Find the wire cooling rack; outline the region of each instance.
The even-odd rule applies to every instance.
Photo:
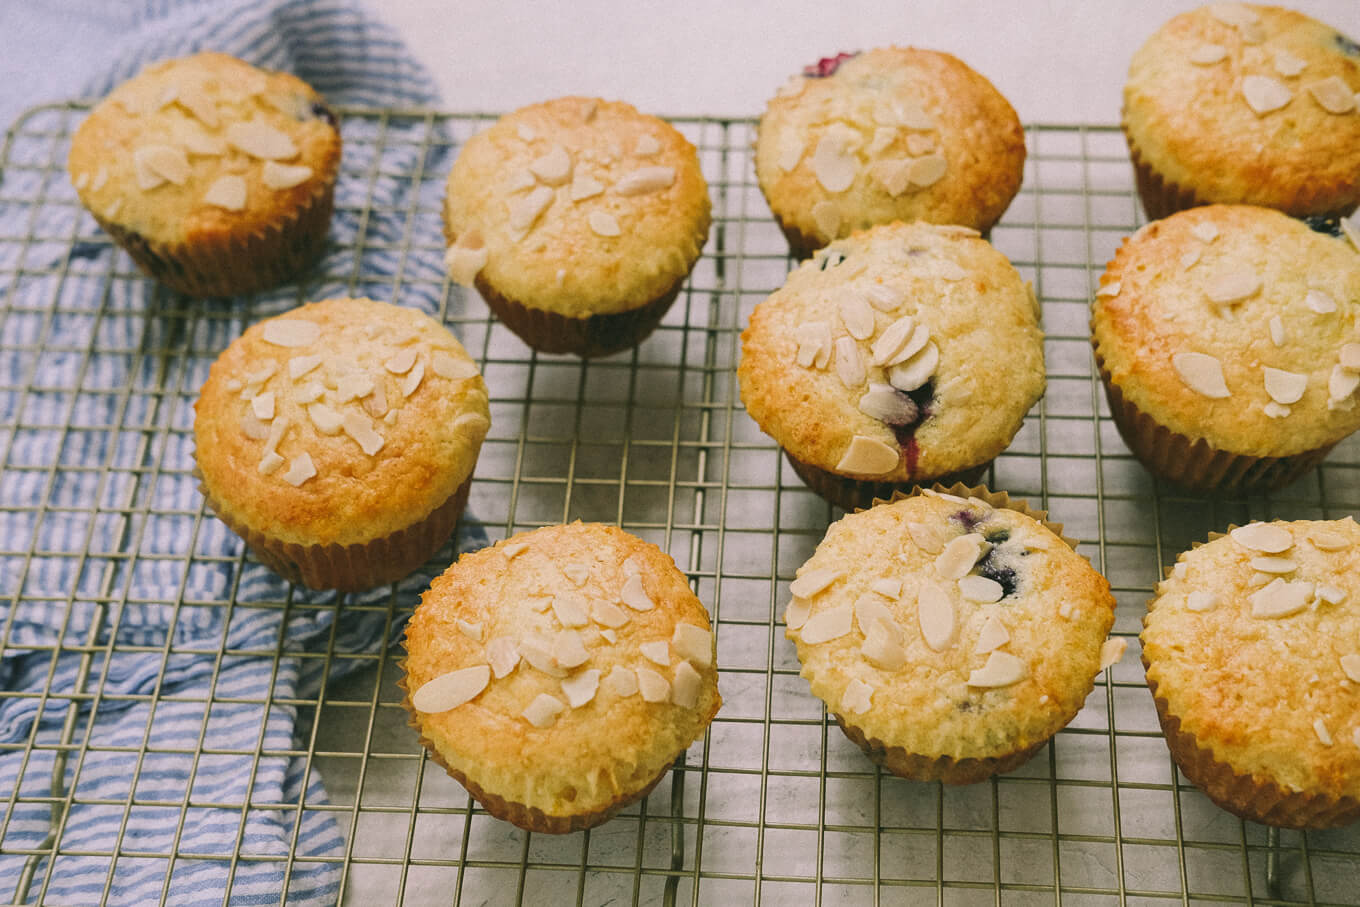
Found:
[[[1271,497],[1188,498],[1155,482],[1126,452],[1092,375],[1086,323],[1091,288],[1120,240],[1142,222],[1121,137],[1113,128],[1029,126],[1025,185],[991,239],[1034,284],[1043,306],[1049,389],[987,481],[1048,509],[1110,580],[1120,603],[1114,632],[1130,639],[1130,655],[1100,678],[1083,712],[1033,761],[1013,773],[963,789],[908,782],[880,772],[839,732],[807,689],[779,620],[789,581],[837,513],[805,489],[739,405],[734,372],[741,330],[755,304],[780,284],[791,262],[753,180],[751,120],[675,119],[699,149],[715,207],[712,237],[690,281],[657,333],[635,350],[597,361],[535,355],[490,318],[480,300],[443,279],[439,205],[445,172],[459,144],[492,118],[427,111],[342,111],[346,146],[331,247],[319,271],[270,304],[193,300],[153,287],[118,253],[78,206],[63,171],[69,135],[87,107],[74,103],[30,109],[7,135],[0,168],[0,520],[0,645],[7,659],[39,663],[36,687],[0,670],[0,706],[20,704],[59,720],[0,737],[0,759],[18,765],[23,782],[0,793],[0,897],[39,902],[61,883],[63,860],[94,860],[100,871],[80,902],[116,902],[124,874],[145,868],[162,903],[177,901],[179,874],[212,867],[222,901],[293,899],[303,876],[322,880],[310,893],[354,903],[816,903],[827,904],[1360,903],[1360,829],[1275,835],[1218,810],[1173,769],[1142,679],[1136,637],[1145,601],[1163,566],[1210,531],[1252,518],[1334,518],[1360,509],[1360,444],[1345,441],[1319,470]],[[176,628],[200,615],[283,615],[334,626],[356,612],[395,639],[420,590],[407,586],[353,601],[260,581],[266,571],[229,539],[226,557],[156,529],[173,520],[186,539],[224,538],[191,486],[191,407],[207,364],[251,320],[294,303],[336,294],[368,295],[436,310],[483,365],[493,414],[469,506],[490,538],[573,518],[615,523],[669,550],[717,621],[723,711],[650,798],[593,831],[562,837],[527,834],[490,817],[422,753],[399,705],[397,649],[348,647],[333,629],[316,644],[185,647],[174,633],[142,639],[125,631],[134,606],[148,606]],[[255,783],[282,761],[303,780],[264,792],[250,784],[205,804],[195,790],[224,759]],[[215,671],[203,694],[186,700],[164,693],[179,656],[205,657]],[[168,706],[193,708],[191,746],[160,747],[153,718]],[[268,665],[274,687],[244,695],[218,682],[227,667],[251,658]],[[90,714],[114,704],[137,716],[131,744],[90,733]],[[106,755],[127,757],[127,783],[87,795],[82,777]],[[211,846],[182,847],[201,807],[229,817],[230,833]],[[133,693],[109,691],[122,657],[150,658],[154,675]],[[313,695],[290,694],[279,685],[296,664],[339,677]],[[53,639],[30,641],[14,615],[36,606],[55,614]],[[156,790],[147,768],[165,756],[180,758],[179,785]],[[282,846],[258,851],[248,828],[262,816],[282,827]],[[141,572],[173,577],[174,596],[143,599]],[[210,716],[227,706],[248,710],[229,735],[217,734]],[[92,809],[112,820],[112,834],[80,836]],[[276,711],[293,720],[291,738],[267,734]],[[309,827],[324,819],[339,833],[312,847]],[[263,888],[242,889],[260,866],[279,871]],[[372,225],[397,221],[400,241],[379,240]],[[203,592],[201,571],[219,571],[229,579]],[[437,573],[454,555],[447,547],[426,569]]]

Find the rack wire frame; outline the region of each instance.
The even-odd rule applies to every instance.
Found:
[[[138,774],[154,747],[148,717],[125,796],[95,801],[80,795],[80,769],[105,748],[83,720],[107,699],[134,700],[155,715],[165,668],[181,651],[170,634],[156,647],[122,642],[117,621],[135,597],[137,566],[226,566],[235,579],[220,597],[195,599],[186,580],[162,604],[171,627],[198,609],[324,616],[369,612],[392,641],[416,600],[408,589],[361,601],[289,588],[275,597],[238,595],[255,560],[239,546],[229,558],[148,544],[148,524],[174,518],[194,541],[217,525],[200,500],[165,509],[146,491],[164,480],[189,481],[193,374],[260,313],[254,300],[198,301],[152,287],[120,252],[99,273],[85,273],[82,251],[109,243],[79,206],[64,174],[65,149],[87,101],[32,108],[10,129],[0,154],[0,206],[23,216],[0,225],[0,602],[0,652],[51,656],[41,689],[0,689],[0,701],[26,698],[64,718],[56,740],[32,732],[0,749],[52,777],[43,795],[0,790],[0,857],[24,857],[15,902],[43,901],[64,854],[106,859],[107,880],[91,901],[109,902],[120,863],[161,860],[160,902],[172,902],[171,868],[198,860],[226,866],[223,904],[240,897],[231,884],[252,861],[282,865],[281,903],[301,866],[332,866],[337,897],[349,903],[635,903],[999,904],[1194,903],[1360,904],[1360,829],[1272,833],[1215,809],[1171,764],[1143,681],[1136,640],[1145,601],[1165,565],[1210,531],[1253,518],[1336,518],[1360,508],[1360,442],[1344,441],[1320,469],[1272,496],[1190,498],[1152,479],[1129,455],[1112,424],[1089,357],[1088,299],[1105,260],[1142,221],[1121,136],[1113,127],[1029,125],[1025,185],[991,239],[1033,283],[1043,306],[1049,390],[986,481],[1049,510],[1112,583],[1119,605],[1114,632],[1129,639],[1130,655],[1100,678],[1083,712],[1032,761],[1011,774],[962,789],[908,782],[879,771],[843,737],[807,689],[779,620],[789,581],[837,513],[806,489],[742,411],[734,379],[740,332],[755,304],[781,283],[791,261],[754,182],[749,119],[671,118],[699,149],[714,205],[714,229],[699,265],[658,332],[637,349],[595,362],[534,354],[490,318],[480,300],[443,278],[439,204],[447,165],[460,143],[495,117],[428,110],[340,110],[346,145],[331,247],[319,270],[287,293],[293,303],[340,292],[428,306],[452,329],[483,365],[494,419],[474,480],[469,510],[492,538],[575,518],[615,523],[669,550],[714,615],[724,710],[650,797],[594,831],[559,837],[527,834],[489,817],[420,750],[400,708],[397,649],[345,650],[333,629],[320,648],[286,654],[337,678],[313,697],[264,696],[263,714],[286,708],[296,719],[291,746],[267,746],[263,720],[231,748],[208,743],[211,707],[234,699],[210,687],[196,744],[181,751],[196,771],[226,752],[248,758],[252,780],[263,759],[301,760],[308,782],[296,796],[263,803],[249,796],[214,805],[242,814],[234,842],[204,853],[179,848],[190,793],[152,799],[138,794]],[[106,694],[103,684],[119,654],[152,652],[163,672],[148,694]],[[294,817],[287,853],[255,855],[245,843],[246,814],[261,808]],[[72,848],[66,816],[88,804],[122,813],[115,838]],[[124,833],[135,810],[159,808],[178,824],[166,847],[140,851]],[[27,646],[14,631],[16,611],[37,602],[63,616],[55,644]],[[15,846],[7,833],[16,808],[35,803],[49,807],[52,831],[39,845]],[[344,842],[321,856],[297,852],[298,830],[315,813],[337,820]],[[100,282],[97,307],[68,309],[57,291],[35,299],[29,289],[76,276]],[[30,591],[29,578],[50,563],[98,581],[59,593]],[[285,645],[236,649],[196,649],[218,669],[231,659],[261,658],[278,676]],[[125,381],[90,388],[87,364],[99,355],[126,357]],[[118,440],[102,463],[80,461],[81,438],[98,433]],[[62,548],[43,541],[48,520],[77,524],[80,543]],[[28,402],[55,397],[67,416],[56,423],[31,420]],[[367,229],[384,216],[402,222],[400,243],[376,242]],[[33,434],[53,440],[61,454],[35,463],[25,452]],[[80,658],[73,687],[55,685],[60,656]],[[388,207],[375,187],[385,179],[410,189],[400,204]],[[82,396],[108,403],[108,421],[83,420]],[[121,309],[128,288],[143,288],[141,309]],[[436,573],[454,556],[447,546],[426,568]],[[72,621],[78,598],[94,616]],[[64,483],[84,489],[73,504]]]

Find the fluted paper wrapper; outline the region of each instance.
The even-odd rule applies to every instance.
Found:
[[[798,460],[785,449],[785,456],[792,468],[808,487],[830,503],[848,512],[869,507],[877,500],[887,500],[898,494],[906,494],[925,483],[950,484],[962,483],[969,486],[982,478],[992,460],[963,471],[943,476],[926,476],[900,483],[859,480],[837,474]]]
[[[898,776],[918,781],[940,781],[946,784],[961,785],[981,782],[997,774],[1013,770],[1027,761],[1043,748],[1049,739],[1040,740],[1022,749],[987,757],[958,758],[914,753],[902,747],[889,745],[868,735],[853,722],[853,718],[833,712],[833,716],[846,736],[858,746],[870,760]],[[931,490],[964,498],[976,498],[995,508],[1012,510],[1030,517],[1058,536],[1063,543],[1075,550],[1079,542],[1063,533],[1063,525],[1048,520],[1046,511],[1034,509],[1024,500],[1010,497],[1006,492],[994,492],[981,485],[972,486],[957,483],[948,487],[936,483]],[[888,497],[874,500],[873,505],[888,504],[925,493],[919,485],[910,493],[897,492]]]
[[[443,504],[421,520],[397,532],[362,544],[305,546],[278,540],[227,517],[204,486],[200,486],[209,507],[235,532],[241,536],[259,560],[288,580],[317,590],[332,589],[343,592],[355,592],[398,581],[416,570],[438,550],[451,535],[466,505],[471,481],[471,474]]]

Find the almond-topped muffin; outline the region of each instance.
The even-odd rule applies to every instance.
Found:
[[[1154,474],[1198,492],[1275,488],[1288,483],[1320,463],[1334,445],[1360,427],[1360,317],[1360,255],[1355,245],[1333,224],[1317,223],[1317,229],[1273,210],[1249,206],[1205,206],[1184,211],[1147,225],[1125,241],[1106,269],[1094,303],[1092,325],[1095,354],[1116,423],[1128,447]]]
[[[986,233],[1001,216],[1020,187],[1026,153],[1023,130],[1014,109],[987,79],[948,53],[913,48],[889,47],[824,59],[790,79],[770,101],[760,121],[754,154],[758,183],[793,252],[800,258],[853,231],[898,220],[966,225]]]
[[[987,464],[1008,445],[1046,385],[1037,300],[1008,260],[969,228],[897,223],[879,226],[834,243],[789,274],[784,286],[757,306],[744,333],[738,372],[742,401],[762,430],[782,446],[795,470],[819,494],[848,511],[928,481],[976,481]]]
[[[1212,4],[1177,15],[1158,30],[1133,57],[1125,87],[1122,124],[1134,164],[1139,191],[1148,216],[1155,219],[1191,206],[1215,203],[1244,203],[1276,208],[1296,216],[1348,214],[1360,200],[1360,45],[1331,27],[1295,11],[1278,7],[1226,2]]]
[[[447,267],[454,282],[476,287],[498,318],[529,345],[540,351],[598,357],[633,346],[652,332],[674,300],[702,251],[710,224],[710,201],[696,150],[674,127],[625,103],[568,96],[532,105],[507,115],[465,143],[449,175],[444,212]]]
[[[315,91],[291,74],[264,71],[224,54],[202,53],[151,65],[100,102],[75,132],[68,158],[70,176],[83,205],[145,273],[177,291],[193,295],[220,296],[248,293],[278,284],[311,265],[323,252],[342,147],[335,117]]]
[[[208,506],[248,543],[259,558],[286,578],[319,589],[359,590],[400,579],[425,562],[448,538],[465,506],[472,472],[490,421],[486,389],[475,363],[446,328],[420,311],[366,299],[332,299],[307,305],[251,326],[217,358],[195,404],[195,456]]]
[[[613,527],[578,522],[524,533],[462,557],[431,584],[406,629],[403,688],[412,723],[428,750],[490,813],[533,832],[564,833],[592,827],[649,792],[686,748],[701,737],[720,706],[713,634],[707,612],[669,556],[655,546]]]
[[[1002,494],[958,486],[955,494],[929,491],[848,515],[832,525],[790,587],[786,636],[795,642],[804,677],[844,730],[875,761],[902,777],[958,784],[976,782],[1021,765],[1074,717],[1093,688],[1095,675],[1123,655],[1125,640],[1105,638],[1113,623],[1115,603],[1107,583],[1044,516]]]
[[[1182,554],[1150,603],[1141,638],[1148,681],[1171,752],[1182,772],[1219,806],[1245,819],[1289,828],[1327,828],[1360,821],[1360,527],[1349,517],[1343,520],[1254,523],[1234,529]]]

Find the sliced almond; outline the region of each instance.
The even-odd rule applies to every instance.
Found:
[[[669,188],[675,182],[676,174],[675,168],[671,166],[652,166],[638,169],[624,175],[614,184],[613,191],[620,196],[633,196],[652,193]]]
[[[1348,343],[1342,345],[1339,352],[1339,361],[1341,366],[1347,370],[1356,371],[1360,371],[1360,343]]]
[[[363,452],[369,456],[373,456],[383,447],[385,442],[383,436],[373,429],[371,420],[362,413],[350,410],[344,413],[342,419],[342,428],[345,434],[358,444]]]
[[[924,323],[917,323],[904,344],[882,364],[891,367],[911,362],[923,355],[929,357],[928,348],[931,333],[929,326]]]
[[[464,635],[477,642],[482,642],[484,630],[484,623],[479,621],[477,622],[472,622],[462,619],[455,619],[455,624],[458,630]]]
[[[884,384],[870,383],[867,392],[858,400],[858,407],[860,411],[872,418],[890,425],[903,425],[914,421],[918,411],[915,403],[890,385]]]
[[[1273,344],[1277,347],[1283,346],[1286,341],[1286,333],[1284,324],[1282,319],[1278,314],[1271,317],[1268,326],[1270,336]]]
[[[594,622],[609,628],[618,628],[628,623],[629,617],[622,609],[612,603],[596,600],[591,604],[591,616]]]
[[[843,296],[839,302],[838,309],[841,320],[849,334],[857,340],[866,340],[874,333],[875,321],[874,312],[866,298],[855,292]]]
[[[545,186],[539,186],[527,194],[509,202],[509,226],[516,231],[526,231],[532,227],[542,213],[547,209],[554,199],[555,195],[552,189]]]
[[[257,159],[276,160],[290,160],[299,154],[297,147],[289,136],[264,122],[255,119],[247,121],[230,123],[225,130],[225,137],[228,144]]]
[[[1128,646],[1127,640],[1122,637],[1110,637],[1102,645],[1100,652],[1099,670],[1103,671],[1118,663],[1124,655]]]
[[[1253,270],[1243,268],[1238,270],[1218,274],[1206,282],[1205,289],[1206,294],[1213,303],[1220,305],[1228,305],[1240,302],[1257,294],[1263,285],[1259,275]]]
[[[1315,591],[1316,598],[1325,604],[1336,605],[1343,603],[1349,597],[1349,593],[1345,590],[1340,588],[1328,585],[1319,585]]]
[[[1360,653],[1352,653],[1340,657],[1340,665],[1343,672],[1347,678],[1356,683],[1360,683]]]
[[[324,358],[320,353],[291,357],[287,363],[289,378],[295,382],[310,373],[322,364]]]
[[[1186,609],[1195,612],[1205,612],[1213,610],[1217,605],[1216,596],[1211,592],[1203,590],[1193,590],[1186,597]]]
[[[262,334],[264,340],[274,345],[292,348],[298,348],[310,345],[319,339],[321,332],[320,326],[314,322],[300,319],[274,318],[264,323]]]
[[[655,607],[653,600],[646,593],[640,575],[632,574],[627,577],[621,589],[620,598],[623,604],[636,611],[649,611]]]
[[[1314,594],[1314,583],[1306,581],[1286,581],[1277,577],[1264,587],[1249,597],[1252,617],[1262,619],[1282,618],[1298,613],[1307,607]]]
[[[555,617],[564,627],[571,628],[583,627],[589,624],[590,620],[584,602],[579,595],[572,593],[554,595],[551,607]]]
[[[1227,48],[1221,45],[1209,43],[1199,45],[1189,53],[1188,58],[1193,64],[1204,66],[1216,64],[1226,58],[1228,54]]]
[[[437,376],[450,380],[463,380],[477,376],[479,372],[476,363],[468,359],[459,357],[442,350],[436,350],[431,354],[430,368]]]
[[[638,156],[647,157],[653,156],[661,152],[663,146],[656,137],[650,134],[644,134],[638,139],[633,153]]]
[[[785,139],[781,145],[776,163],[783,172],[791,172],[797,167],[805,152],[805,146],[790,137]]]
[[[1297,402],[1302,398],[1307,387],[1308,375],[1291,372],[1266,366],[1263,370],[1264,376],[1264,386],[1269,396],[1277,403],[1284,405],[1291,405]]]
[[[1211,355],[1195,352],[1177,353],[1172,356],[1172,364],[1179,377],[1190,389],[1203,396],[1215,399],[1228,398],[1230,394],[1225,382],[1220,361]]]
[[[986,654],[999,648],[1010,641],[1009,633],[1003,621],[996,614],[990,614],[986,619],[979,633],[978,638],[973,649],[973,654]]]
[[[1207,244],[1213,242],[1220,234],[1219,228],[1215,222],[1200,220],[1190,228],[1191,234],[1200,241]]]
[[[944,279],[952,282],[964,280],[968,275],[966,270],[954,260],[945,258],[940,260],[936,268],[939,275]],[[1030,291],[1032,300],[1032,286],[1027,284],[1027,287]]]
[[[262,167],[261,181],[269,188],[276,190],[284,190],[296,187],[310,180],[314,174],[311,167],[304,165],[291,165],[281,164],[273,160],[267,160]]]
[[[317,431],[324,435],[336,435],[342,430],[343,424],[342,416],[332,408],[321,402],[316,402],[307,407],[307,415]]]
[[[1118,296],[1122,288],[1122,283],[1119,281],[1110,281],[1100,286],[1097,290],[1095,295],[1098,297],[1113,298]]]
[[[203,203],[231,211],[240,211],[245,208],[247,197],[247,187],[244,179],[239,176],[228,174],[219,177],[212,183],[202,197]]]
[[[706,667],[711,665],[713,660],[713,637],[710,630],[690,624],[677,623],[673,632],[671,644],[677,654],[682,658],[696,665]]]
[[[518,665],[521,658],[516,641],[509,637],[495,637],[486,643],[485,650],[493,674],[496,679],[503,678],[512,672]]]
[[[450,710],[470,701],[480,694],[489,685],[491,670],[488,665],[477,665],[443,674],[423,684],[411,695],[411,704],[417,711],[433,714]]]
[[[841,705],[845,712],[852,714],[861,714],[866,712],[871,708],[874,688],[856,677],[847,684],[841,698]]]
[[[879,126],[875,130],[871,141],[866,150],[870,156],[878,155],[892,145],[897,137],[897,130],[891,127]]]
[[[566,710],[566,706],[559,700],[549,694],[539,694],[520,715],[533,726],[542,729],[550,727],[554,724],[561,713]]]
[[[865,635],[865,640],[860,649],[861,656],[878,668],[889,671],[900,671],[907,663],[907,653],[901,643],[893,638],[886,626],[876,621]]]
[[[853,390],[862,386],[867,378],[867,368],[859,346],[851,337],[843,336],[836,339],[834,361],[836,372],[842,383],[847,388]]]
[[[511,560],[528,550],[528,544],[524,542],[508,542],[502,546],[501,551],[507,560]]]
[[[1257,75],[1247,75],[1242,80],[1242,94],[1248,105],[1258,117],[1284,107],[1293,99],[1293,93],[1286,85],[1273,77]]]
[[[828,200],[822,200],[813,205],[810,213],[817,228],[824,237],[835,238],[839,233],[842,220],[840,208],[835,202]]]
[[[350,372],[340,376],[336,382],[335,397],[335,402],[344,403],[363,398],[373,392],[374,382],[371,376],[361,372]]]
[[[810,617],[812,601],[795,597],[788,604],[785,611],[784,620],[788,628],[796,630],[802,628]]]
[[[924,386],[934,375],[939,365],[940,355],[938,347],[932,340],[916,355],[909,360],[892,365],[889,370],[888,380],[892,386],[904,392],[909,392]]]
[[[813,153],[812,163],[814,175],[818,182],[827,192],[834,193],[844,192],[853,184],[858,168],[858,162],[854,155],[849,152],[842,136],[837,133],[829,132],[821,137]]]
[[[935,568],[944,579],[957,580],[968,574],[985,552],[987,543],[980,533],[969,533],[955,538],[948,543],[935,561]]]
[[[605,188],[604,184],[587,175],[578,172],[572,182],[569,191],[569,196],[572,201],[576,202],[591,198],[601,194]]]
[[[1259,23],[1259,16],[1253,9],[1241,3],[1231,2],[1221,2],[1208,5],[1207,10],[1212,17],[1223,24],[1238,28]]]
[[[565,563],[561,568],[562,573],[572,584],[579,588],[587,583],[590,577],[590,569],[588,565],[580,562]]]
[[[560,684],[569,706],[574,709],[582,707],[594,699],[599,687],[600,671],[596,669],[591,669],[561,680]]]
[[[1279,49],[1274,53],[1273,64],[1276,72],[1285,77],[1290,78],[1297,76],[1307,67],[1307,62],[1283,49]]]
[[[1323,551],[1331,551],[1342,550],[1350,547],[1350,543],[1343,535],[1326,530],[1318,529],[1310,532],[1308,538],[1314,547]]]
[[[639,645],[639,650],[644,657],[661,667],[670,667],[671,659],[669,643],[664,640],[656,640],[643,643]]]
[[[859,435],[855,435],[835,468],[837,472],[854,475],[877,476],[888,473],[897,468],[901,457],[900,450],[877,439]]]
[[[872,364],[881,366],[901,360],[899,355],[911,340],[917,326],[914,318],[909,315],[904,315],[884,329],[870,347]]]
[[[1305,88],[1318,104],[1329,113],[1340,115],[1349,113],[1356,109],[1355,95],[1340,76],[1335,75],[1308,84]]]
[[[906,140],[908,153],[913,156],[919,156],[927,154],[936,149],[936,142],[932,136],[918,133],[913,133],[908,135]]]
[[[1317,289],[1312,289],[1305,295],[1305,305],[1312,311],[1318,314],[1330,314],[1336,312],[1338,307],[1336,301],[1329,295]]]
[[[415,362],[418,351],[416,347],[408,347],[399,351],[384,362],[384,368],[392,374],[403,375],[409,372]]]
[[[264,475],[269,475],[276,471],[284,463],[284,459],[273,450],[266,450],[257,466],[258,471]]]
[[[527,167],[537,178],[547,185],[556,186],[564,184],[570,179],[572,170],[572,161],[566,149],[560,145],[554,144],[547,153],[531,162]]]
[[[419,387],[423,379],[425,368],[423,361],[418,360],[408,373],[403,378],[400,389],[403,398],[410,397]]]
[[[288,468],[280,477],[296,488],[317,475],[315,466],[309,454],[304,451],[291,459]]]
[[[1028,674],[1027,666],[1023,660],[1011,654],[999,651],[992,651],[983,667],[971,671],[967,681],[967,686],[977,688],[1003,688],[1022,681]]]
[[[953,645],[957,632],[957,623],[954,604],[947,592],[934,583],[925,582],[918,593],[918,621],[921,633],[927,645],[933,650],[938,652],[943,651]]]
[[[452,244],[446,250],[444,257],[444,264],[451,279],[460,286],[471,287],[475,285],[476,277],[489,261],[489,251],[486,247],[470,248]]]
[[[587,221],[590,228],[596,235],[607,238],[621,236],[621,228],[616,218],[608,212],[596,210],[590,212],[587,216]]]
[[[871,591],[890,599],[896,599],[900,597],[902,588],[902,581],[899,579],[885,578],[873,581],[870,585]]]
[[[904,292],[896,287],[885,284],[874,284],[865,291],[865,295],[870,304],[877,310],[885,312],[891,312],[901,305],[906,297]]]
[[[570,669],[585,663],[589,658],[589,654],[579,633],[574,630],[568,629],[558,633],[551,646],[551,655],[555,663],[563,668]]]
[[[868,168],[870,178],[886,192],[895,198],[904,194],[912,186],[913,158],[888,158],[874,161]]]
[[[928,524],[909,522],[907,526],[908,532],[916,547],[929,554],[937,554],[942,551],[945,543],[942,533],[937,527]]]
[[[504,191],[510,195],[537,187],[537,180],[528,169],[522,168],[511,172],[506,179]]]
[[[669,681],[661,674],[649,667],[639,667],[635,669],[639,690],[644,701],[655,703],[666,702],[670,697],[671,690]]]
[[[1182,270],[1188,270],[1198,263],[1202,257],[1202,250],[1198,248],[1192,248],[1180,257],[1179,262]]]
[[[861,633],[867,637],[876,630],[874,624],[883,624],[892,638],[899,641],[903,640],[903,635],[892,611],[876,596],[866,595],[859,598],[853,605],[854,616]]]
[[[1269,554],[1276,554],[1286,551],[1293,546],[1294,540],[1289,531],[1279,526],[1258,522],[1254,522],[1231,530],[1230,537],[1239,544],[1251,550]]]
[[[604,679],[604,686],[615,695],[621,698],[627,698],[637,693],[639,688],[638,676],[632,669],[616,665]]]
[[[972,602],[986,604],[997,602],[1004,596],[1004,589],[1000,583],[986,577],[969,575],[958,579],[958,588],[963,599]]]
[[[832,348],[832,337],[830,324],[824,321],[802,322],[795,330],[795,340],[798,344],[795,360],[800,367],[822,369],[828,365]]]
[[[133,153],[134,167],[140,189],[153,188],[163,182],[169,182],[180,187],[186,183],[191,173],[191,169],[186,155],[183,149],[174,146],[159,144],[153,144],[139,148]],[[149,181],[147,174],[154,175],[155,179],[154,184],[147,186],[142,184]]]
[[[839,638],[851,632],[853,617],[853,610],[851,605],[847,604],[819,612],[811,617],[803,626],[800,634],[802,642],[809,644],[819,644]]]
[[[799,598],[810,599],[823,591],[844,574],[842,570],[822,569],[815,569],[799,575],[790,585],[789,590],[793,595]]]
[[[1265,573],[1275,575],[1292,573],[1298,569],[1298,563],[1288,558],[1269,556],[1259,556],[1251,559],[1249,563],[1253,569]]]
[[[248,407],[242,414],[239,424],[242,433],[252,440],[261,441],[265,440],[269,434],[269,426],[256,417]]]
[[[682,662],[675,668],[671,691],[671,699],[677,705],[683,708],[694,708],[697,704],[702,685],[702,679],[699,673],[687,662]]]
[[[200,84],[182,84],[176,94],[175,101],[189,112],[192,116],[204,125],[215,130],[220,124],[221,120],[216,103]]]
[[[551,607],[554,597],[550,595],[531,595],[526,598],[525,601],[529,608],[538,613],[546,613]]]
[[[946,158],[938,154],[930,154],[913,160],[908,171],[908,176],[912,184],[917,187],[926,188],[935,184],[945,175],[947,168]]]

